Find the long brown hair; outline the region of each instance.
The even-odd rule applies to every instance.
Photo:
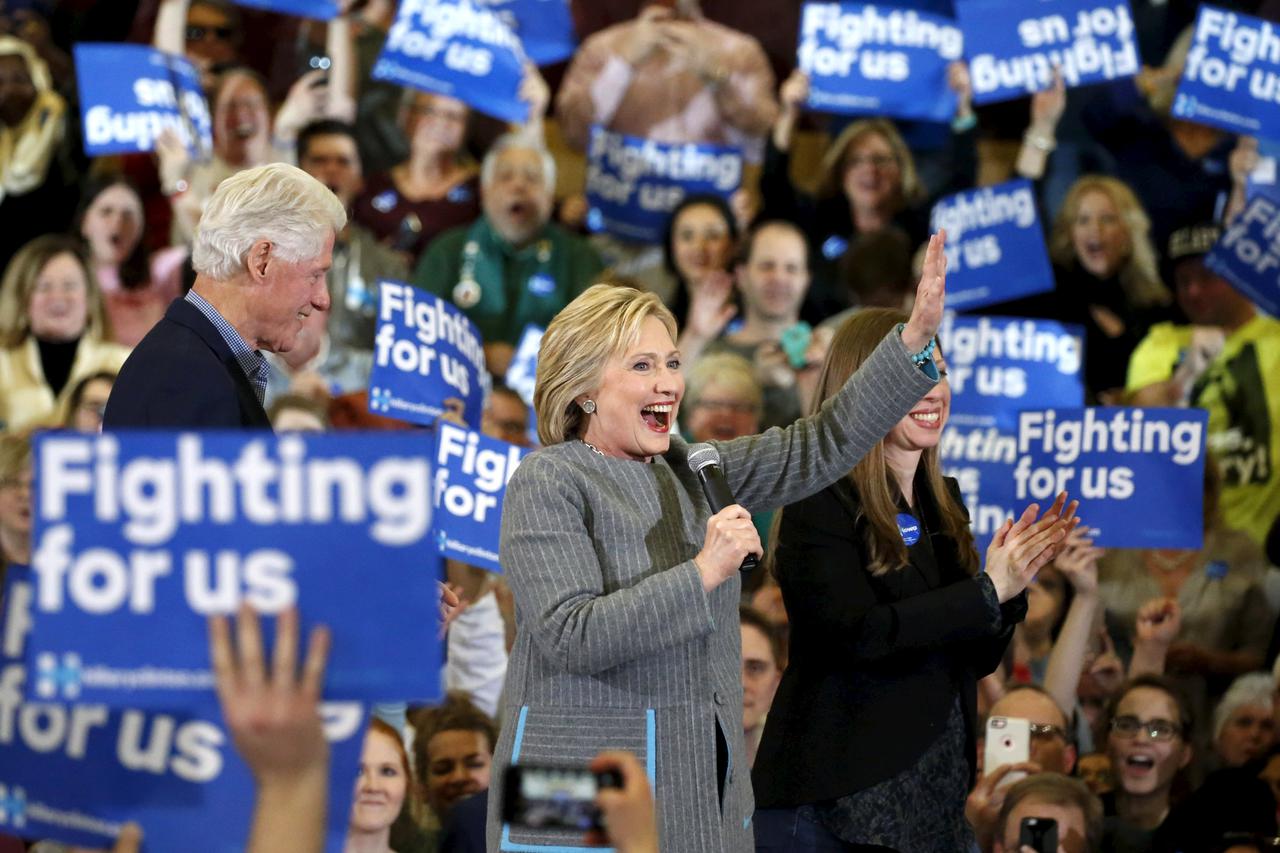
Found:
[[[908,552],[897,522],[899,490],[886,465],[882,438],[847,476],[859,498],[857,516],[866,521],[868,529],[868,571],[878,576],[908,565]],[[900,323],[909,319],[903,311],[883,308],[867,308],[858,312],[843,323],[835,333],[819,377],[811,414],[842,388],[848,379],[870,356],[880,342]],[[956,543],[960,564],[968,574],[976,574],[979,564],[966,510],[944,483],[937,446],[924,450],[921,459],[927,487],[937,505],[945,535]]]

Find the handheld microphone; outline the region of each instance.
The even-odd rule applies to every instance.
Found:
[[[713,514],[717,513],[736,502],[720,467],[720,455],[713,445],[705,443],[689,444],[687,459],[688,465],[695,473],[701,483]],[[757,557],[753,554],[747,554],[740,567],[740,572],[749,573],[759,566]]]

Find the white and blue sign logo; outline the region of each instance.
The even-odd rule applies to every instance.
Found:
[[[496,12],[477,0],[403,0],[372,73],[373,78],[459,99],[485,113],[510,122],[523,123],[528,120],[529,106],[516,95],[523,78],[526,58],[519,39]]]
[[[931,228],[935,231],[945,228],[947,232],[947,269],[946,298],[948,307],[958,310],[968,310],[1054,289],[1054,279],[1038,215],[1034,191],[1029,180],[1018,179],[999,185],[971,190],[945,197],[937,202],[932,212]]]
[[[430,424],[447,411],[446,403],[455,400],[463,403],[463,418],[468,423],[479,423],[485,397],[492,382],[486,368],[482,341],[476,325],[455,305],[406,283],[383,279],[378,284],[380,303],[374,346],[374,362],[370,378],[370,408],[373,412],[420,424]]]
[[[588,162],[586,192],[592,213],[589,222],[592,228],[605,230],[622,239],[647,243],[660,242],[663,228],[672,209],[688,194],[715,194],[727,200],[740,186],[743,172],[743,157],[737,148],[715,144],[667,143],[610,132],[598,126],[592,128],[587,154]]]
[[[23,828],[26,824],[26,797],[25,790],[19,786],[11,788],[0,782],[0,824],[17,828]]]
[[[1043,0],[955,0],[956,12],[963,34],[975,104],[983,104],[1019,98],[1051,87],[1055,66],[1069,88],[1135,76],[1141,68],[1132,16],[1127,0]]]
[[[46,652],[35,656],[36,671],[35,692],[38,697],[73,700],[79,697],[82,679],[82,667],[79,655],[72,653],[65,653],[61,655]]]
[[[956,110],[956,97],[947,84],[947,66],[962,57],[963,38],[953,19],[915,9],[904,9],[891,4],[849,3],[806,3],[802,12],[797,64],[811,78],[808,105],[812,110],[845,114],[872,114],[939,122],[951,120]]]
[[[195,69],[185,58],[168,54],[141,45],[81,43],[74,46],[74,52],[85,152],[89,157],[154,150],[157,137],[166,129],[173,130],[200,159],[212,148],[210,112]]]

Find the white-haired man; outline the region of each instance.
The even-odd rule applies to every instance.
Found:
[[[239,172],[219,185],[204,212],[193,245],[192,262],[198,278],[186,297],[172,303],[161,322],[140,342],[122,368],[107,405],[103,428],[158,427],[270,427],[263,405],[270,370],[260,350],[281,353],[293,348],[306,317],[314,310],[326,310],[330,303],[326,282],[335,236],[347,222],[343,205],[323,184],[294,166],[273,164]]]
[[[496,140],[484,159],[481,174],[483,215],[472,224],[448,230],[430,244],[415,273],[415,285],[456,304],[475,322],[484,341],[488,369],[496,376],[503,377],[524,328],[530,324],[544,327],[571,300],[595,281],[603,267],[597,254],[585,240],[550,222],[555,186],[555,164],[547,150],[521,133],[510,133]]]

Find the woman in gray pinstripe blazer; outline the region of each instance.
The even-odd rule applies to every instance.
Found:
[[[931,360],[911,357],[931,340],[941,319],[944,283],[943,234],[931,239],[914,311],[904,330],[888,334],[859,371],[814,415],[785,428],[716,444],[725,476],[739,504],[713,515],[686,458],[688,447],[673,428],[683,390],[674,319],[655,296],[627,288],[598,284],[577,298],[547,327],[539,358],[535,403],[543,449],[524,460],[507,487],[502,524],[500,555],[515,597],[518,629],[507,675],[503,722],[489,802],[489,849],[526,853],[578,848],[583,840],[572,833],[516,828],[501,824],[501,769],[510,763],[584,765],[602,749],[626,749],[638,755],[653,784],[664,853],[751,850],[753,801],[741,730],[740,638],[737,622],[741,559],[760,547],[749,516],[810,496],[842,476],[905,415],[938,378]]]

